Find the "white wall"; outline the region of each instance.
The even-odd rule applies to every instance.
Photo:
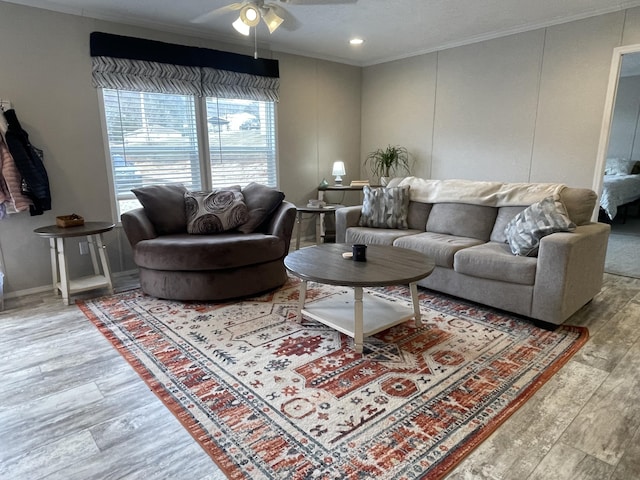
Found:
[[[575,186],[592,187],[607,84],[613,49],[621,43],[636,43],[640,37],[640,9],[633,9],[442,51],[432,54],[365,68],[363,72],[362,134],[361,157],[386,143],[405,144],[416,160],[413,174],[432,178],[457,178],[505,181],[560,182]],[[407,96],[416,101],[407,109]],[[408,92],[401,101],[396,101],[402,91]],[[370,174],[363,166],[363,175]]]
[[[502,181],[527,181],[528,167],[530,163],[535,125],[535,117],[544,31],[534,31],[440,52],[438,59],[437,88],[432,174],[432,178],[465,178]]]
[[[43,289],[52,282],[48,242],[32,233],[35,228],[54,223],[57,215],[77,213],[89,220],[108,220],[112,217],[97,92],[91,85],[91,62],[89,52],[89,36],[92,30],[247,54],[242,48],[210,41],[31,8],[0,1],[0,97],[10,99],[23,126],[36,146],[44,150],[45,162],[50,181],[53,209],[43,215],[30,217],[28,213],[20,213],[0,221],[0,244],[4,253],[5,271],[5,293],[13,294]],[[281,100],[277,110],[277,126],[279,134],[280,187],[291,202],[302,203],[316,194],[315,188],[324,176],[330,177],[331,164],[338,156],[347,163],[348,178],[359,170],[360,124],[360,68],[289,55],[260,52],[262,57],[279,59],[281,80]],[[134,269],[126,237],[119,228],[105,235],[112,267],[115,272]],[[80,257],[74,240],[68,240],[72,274],[79,275],[89,271],[88,257]]]
[[[278,53],[273,56],[280,60],[280,75],[281,97],[278,107],[278,135],[281,183],[288,197],[295,199],[296,204],[306,204],[308,199],[317,197],[317,187],[324,177],[332,183],[331,171],[334,160],[344,160],[347,174],[343,178],[345,185],[359,176],[360,128],[360,99],[361,69],[325,61]]]
[[[437,54],[429,54],[365,68],[362,83],[362,143],[361,158],[366,157],[367,153],[389,144],[405,146],[411,154],[411,161],[415,161],[411,172],[418,176],[430,177],[434,106],[436,84],[435,75],[437,68]],[[370,171],[365,169],[362,173],[362,178],[371,178]]]

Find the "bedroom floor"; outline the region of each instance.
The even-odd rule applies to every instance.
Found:
[[[624,224],[621,219],[615,219],[611,226],[612,230],[610,235],[605,266],[605,271],[609,273],[631,277],[640,278],[640,206],[634,209],[630,209]]]

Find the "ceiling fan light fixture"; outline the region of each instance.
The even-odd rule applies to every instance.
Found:
[[[241,17],[237,18],[232,24],[232,25],[236,31],[245,36],[249,36],[250,34],[251,27],[245,23],[243,21]]]
[[[253,3],[249,3],[240,9],[240,18],[244,24],[250,27],[256,27],[260,21],[260,14],[257,7]]]
[[[262,18],[267,26],[270,33],[272,33],[283,23],[284,19],[276,14],[273,9],[269,9],[263,14]]]

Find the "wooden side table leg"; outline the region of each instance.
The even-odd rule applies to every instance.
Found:
[[[297,317],[296,322],[301,323],[302,321],[302,310],[303,310],[306,298],[307,284],[307,280],[302,280],[299,289],[299,298],[297,312]]]
[[[319,245],[322,243],[322,237],[323,239],[325,233],[324,230],[324,215],[326,214],[320,213],[318,216],[317,214],[315,230],[316,236],[316,244]]]
[[[354,348],[357,353],[363,353],[363,287],[354,287]]]
[[[103,242],[102,234],[98,234],[94,236],[98,248],[98,252],[101,260],[102,268],[104,276],[107,282],[107,287],[112,294],[113,292],[113,285],[111,275],[110,268],[106,251],[106,246]]]
[[[58,261],[58,255],[56,243],[56,238],[49,238],[50,247],[50,251],[52,274],[53,288],[54,294],[58,295],[60,292],[58,289],[58,284],[60,280],[59,274]]]
[[[296,239],[296,250],[299,250],[300,246],[301,231],[302,225],[302,212],[298,210],[296,220],[297,218],[296,224],[297,222],[296,228],[297,232]]]
[[[416,327],[421,327],[422,325],[421,318],[421,314],[416,282],[409,284],[413,306],[415,323]]]
[[[68,305],[70,298],[70,291],[68,270],[68,266],[64,248],[64,238],[59,237],[55,239],[57,247],[58,260],[58,264],[60,277],[60,288],[63,300],[64,303]]]
[[[89,249],[91,259],[94,273],[94,275],[99,275],[100,273],[97,260],[95,248],[95,243],[96,241],[94,237],[98,237],[93,235],[87,235],[87,241]]]

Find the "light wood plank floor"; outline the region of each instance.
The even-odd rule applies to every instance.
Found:
[[[75,306],[65,306],[51,293],[8,300],[0,317],[0,478],[9,480],[168,479],[211,480],[225,478],[210,459],[118,353]],[[602,292],[571,319],[569,323],[587,326],[592,334],[588,343],[545,386],[446,478],[450,480],[623,480],[640,479],[640,280],[606,274]],[[119,278],[118,287],[127,288],[136,279]]]

